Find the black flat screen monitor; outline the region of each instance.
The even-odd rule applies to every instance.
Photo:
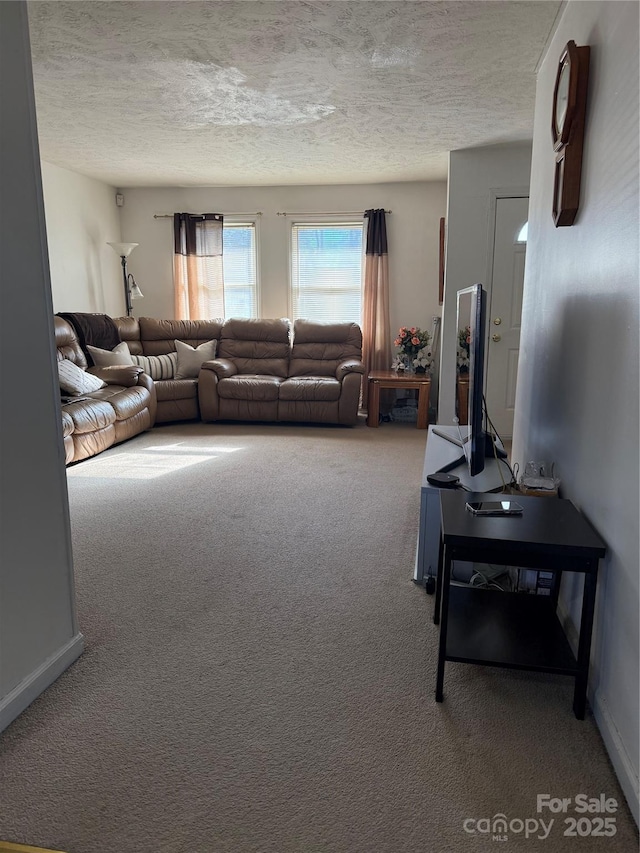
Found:
[[[464,444],[465,456],[470,474],[473,476],[482,472],[485,466],[485,458],[506,458],[505,451],[495,446],[493,436],[485,428],[486,417],[484,387],[485,363],[485,344],[487,333],[487,294],[480,283],[457,292],[457,330],[469,328],[469,364],[468,419],[469,439]]]
[[[440,469],[440,472],[449,471],[466,462],[470,475],[475,476],[484,470],[486,457],[506,458],[506,453],[494,445],[493,437],[486,430],[484,426],[485,415],[484,402],[484,365],[486,332],[487,294],[481,284],[475,284],[457,292],[457,314],[456,341],[463,330],[467,330],[468,356],[468,437],[464,438],[460,432],[460,443],[464,451],[464,455]]]
[[[465,454],[470,474],[475,475],[484,470],[485,448],[485,435],[483,427],[483,399],[485,335],[486,331],[486,292],[480,284],[475,284],[457,292],[457,330],[468,328],[469,360],[468,420],[469,438],[465,445]]]

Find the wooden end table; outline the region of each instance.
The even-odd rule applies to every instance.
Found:
[[[411,389],[418,390],[418,416],[416,425],[418,429],[427,429],[428,425],[429,405],[429,398],[431,379],[430,374],[407,373],[400,371],[387,370],[389,371],[373,371],[368,376],[368,409],[367,426],[372,427],[379,427],[379,419],[380,389]]]

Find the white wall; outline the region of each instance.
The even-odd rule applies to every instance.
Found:
[[[455,151],[450,152],[446,232],[445,295],[443,313],[438,419],[440,423],[451,425],[455,412],[456,351],[457,331],[457,291],[479,281],[490,292],[489,273],[493,250],[492,243],[493,228],[492,209],[496,197],[528,194],[531,160],[531,144],[521,143]]]
[[[16,716],[82,652],[82,636],[76,629],[71,541],[61,425],[60,396],[54,349],[51,292],[50,288],[26,7],[25,3],[0,3],[0,110],[3,116],[11,116],[11,133],[4,135],[0,162],[2,193],[2,225],[0,229],[2,278],[0,321],[2,409],[1,483],[2,487],[0,580],[0,730]],[[25,346],[25,327],[30,335]]]
[[[639,120],[638,9],[637,2],[569,2],[540,69],[537,86],[531,186],[529,234],[513,452],[515,460],[540,459],[555,461],[565,495],[584,511],[608,544],[608,554],[601,565],[589,692],[593,710],[615,768],[635,816],[638,821],[639,690],[638,435],[639,242],[638,237]],[[554,164],[550,130],[553,88],[560,54],[568,39],[592,47],[580,209],[574,226],[555,229],[551,216]],[[570,583],[561,602],[578,624],[581,585]]]
[[[444,215],[446,202],[446,185],[443,181],[370,185],[232,188],[124,188],[125,203],[122,213],[122,239],[141,243],[130,258],[129,267],[145,295],[144,301],[134,301],[134,315],[170,318],[174,313],[172,276],[173,224],[171,219],[153,219],[155,213],[194,212],[263,212],[258,220],[260,304],[262,317],[283,317],[289,314],[287,295],[289,218],[276,216],[277,212],[338,211],[357,211],[382,207],[393,212],[387,218],[389,246],[391,331],[401,325],[417,325],[430,329],[432,317],[440,314],[438,294],[439,220]]]
[[[54,311],[98,312],[118,316],[125,314],[124,290],[120,260],[107,242],[120,241],[120,217],[115,202],[115,189],[101,182],[48,163],[42,162],[42,173],[52,292]]]

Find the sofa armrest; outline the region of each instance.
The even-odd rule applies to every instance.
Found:
[[[155,382],[148,374],[142,372],[138,377],[138,385],[146,388],[149,392],[150,397],[149,401],[150,423],[150,427],[154,427],[157,414],[157,394]]]
[[[365,370],[364,364],[362,362],[355,359],[347,359],[339,364],[336,369],[336,378],[341,381],[348,373],[355,373],[364,374]]]
[[[207,361],[202,364],[201,369],[213,371],[216,375],[218,379],[228,378],[237,374],[237,367],[233,362],[227,359],[221,358]]]
[[[91,367],[86,371],[101,379],[108,384],[113,385],[119,385],[125,387],[132,387],[141,384],[139,378],[144,371],[141,367],[133,365],[114,365],[105,367]]]

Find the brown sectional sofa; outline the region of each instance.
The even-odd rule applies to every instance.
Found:
[[[156,423],[200,418],[204,420],[295,421],[351,425],[356,424],[361,383],[364,367],[361,361],[362,339],[360,328],[354,323],[325,324],[299,320],[292,324],[289,319],[238,319],[203,321],[184,321],[147,318],[114,318],[122,340],[126,341],[132,354],[161,355],[175,351],[175,340],[182,340],[194,347],[216,338],[218,345],[216,360],[204,362],[197,379],[177,380],[156,380],[157,408]]]
[[[153,381],[139,368],[130,366],[103,368],[91,368],[90,372],[107,382],[107,386],[67,402],[64,398],[62,405],[62,425],[66,464],[76,462],[90,457],[151,427],[155,423],[156,395]],[[87,370],[87,361],[74,329],[64,318],[55,315],[54,320],[55,341],[58,361],[68,359],[83,370]]]
[[[362,334],[356,323],[325,324],[299,320],[292,324],[289,319],[186,321],[126,317],[114,318],[121,340],[126,342],[132,355],[156,356],[176,352],[175,340],[183,341],[194,347],[214,339],[218,342],[216,358],[203,363],[197,378],[153,380],[139,368],[130,365],[88,369],[110,384],[80,400],[63,404],[62,418],[67,463],[87,458],[158,423],[198,419],[204,420],[289,421],[354,425],[357,420],[362,374]],[[85,370],[88,363],[72,326],[58,315],[54,318],[58,359],[69,358]]]

